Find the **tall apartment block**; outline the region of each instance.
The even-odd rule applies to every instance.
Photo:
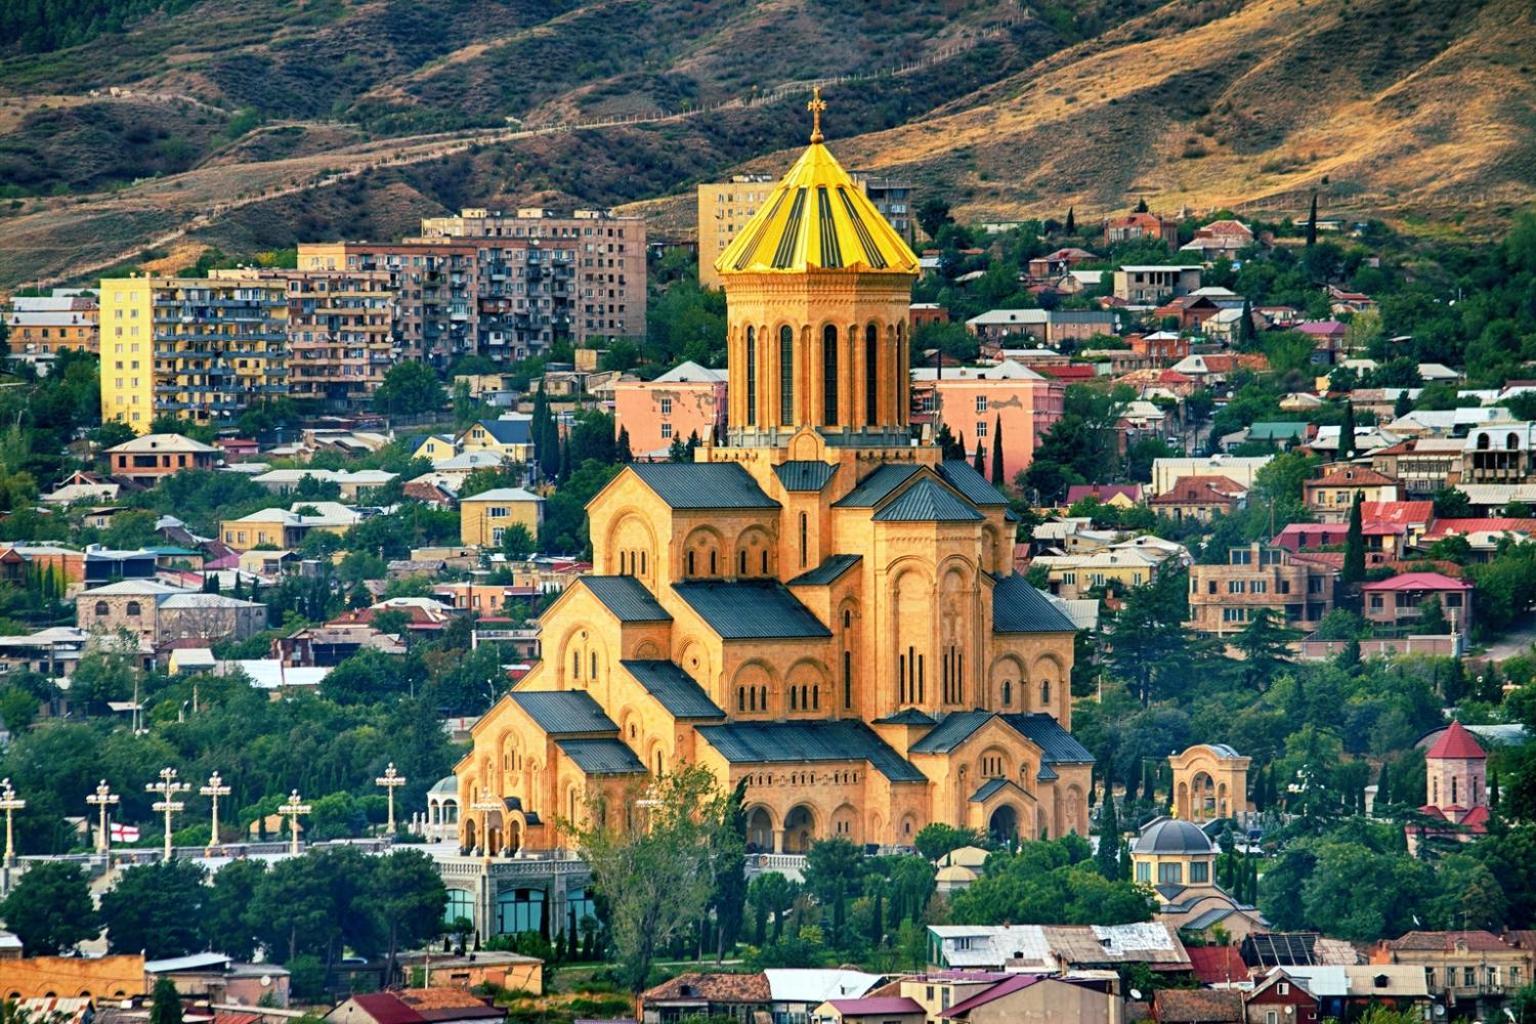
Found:
[[[697,189],[698,275],[700,285],[719,289],[723,284],[714,262],[774,190],[776,180],[770,175],[746,174],[733,176],[728,182],[700,184]],[[866,194],[889,223],[905,238],[911,239],[911,184],[903,181],[852,172],[853,182]]]
[[[287,295],[287,364],[288,396],[294,400],[317,402],[337,411],[365,403],[382,382],[393,361],[395,296],[388,273],[381,271],[331,270],[244,269],[212,272],[215,277],[282,282]]]
[[[249,405],[287,392],[286,327],[288,303],[284,281],[146,276],[102,280],[100,295],[101,402],[103,419],[117,420],[144,433],[156,415],[166,414],[203,423],[215,423],[232,418]]]

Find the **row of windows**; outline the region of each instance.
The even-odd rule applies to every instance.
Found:
[[[1157,884],[1185,884],[1183,874],[1183,864],[1179,862],[1160,862],[1157,866]],[[1209,883],[1209,864],[1203,860],[1189,863],[1189,884]],[[1151,881],[1151,865],[1147,862],[1143,861],[1136,864],[1136,881],[1146,883]]]

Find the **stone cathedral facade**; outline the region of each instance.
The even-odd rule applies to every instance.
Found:
[[[1012,568],[1014,527],[1005,498],[968,465],[912,439],[909,423],[909,298],[918,260],[821,142],[819,111],[812,143],[717,262],[728,299],[729,411],[725,444],[700,447],[696,463],[629,464],[589,505],[595,572],[572,585],[541,618],[543,661],[473,727],[473,749],[457,766],[461,845],[492,854],[570,846],[560,822],[581,820],[593,796],[621,800],[646,778],[684,762],[705,765],[726,788],[746,779],[749,842],[756,851],[803,852],[813,840],[840,835],[860,844],[906,845],[931,821],[1028,839],[1086,831],[1092,755],[1070,735],[1074,625]]]

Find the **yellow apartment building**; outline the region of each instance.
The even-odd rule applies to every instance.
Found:
[[[771,175],[748,174],[732,176],[729,182],[700,184],[697,189],[698,273],[700,285],[720,289],[722,278],[714,263],[741,229],[750,221],[766,198],[775,190]]]
[[[148,276],[102,280],[100,293],[101,405],[103,420],[118,420],[142,434],[158,414],[204,423],[228,422],[253,403],[286,394],[286,290],[282,281]]]
[[[543,498],[520,487],[509,487],[490,490],[460,500],[461,530],[461,543],[481,547],[501,547],[504,530],[516,525],[523,525],[533,538],[537,539],[543,516]]]

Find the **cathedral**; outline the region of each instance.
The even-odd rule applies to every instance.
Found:
[[[628,464],[588,505],[595,571],[573,583],[540,619],[543,661],[474,726],[472,750],[457,766],[460,845],[489,855],[571,846],[562,822],[580,822],[596,797],[614,807],[675,764],[702,764],[728,789],[744,781],[750,850],[795,853],[828,836],[887,846],[907,845],[933,821],[1023,840],[1086,832],[1092,757],[1070,734],[1074,624],[1013,569],[1014,522],[1005,498],[965,461],[944,461],[938,447],[915,440],[910,426],[909,305],[918,259],[822,143],[818,96],[811,144],[717,261],[728,302],[728,416],[724,443],[700,446],[692,463]]]

